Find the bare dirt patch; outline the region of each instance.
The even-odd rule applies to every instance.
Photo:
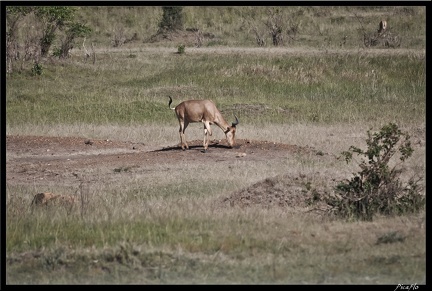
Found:
[[[204,154],[201,140],[189,141],[190,150],[182,151],[178,144],[171,147],[152,149],[141,143],[137,143],[108,140],[98,140],[75,137],[17,136],[8,135],[6,139],[7,158],[6,175],[7,183],[14,185],[26,184],[30,185],[45,184],[49,182],[61,183],[61,185],[76,185],[77,176],[85,173],[87,180],[110,180],[110,175],[114,175],[116,169],[148,167],[178,163],[201,163],[209,161],[230,164],[234,158],[252,161],[269,161],[295,154],[309,154],[326,155],[312,148],[306,148],[293,145],[264,141],[247,140],[243,139],[237,140],[234,148],[229,148],[224,140],[219,142],[215,140],[210,143],[208,151]],[[286,177],[279,181],[267,179],[248,189],[233,194],[222,201],[232,205],[248,206],[254,204],[258,204],[268,207],[277,205],[282,206],[304,206],[304,199],[296,199],[302,197],[301,186],[303,182],[295,178]],[[97,170],[108,168],[115,170],[108,173]]]

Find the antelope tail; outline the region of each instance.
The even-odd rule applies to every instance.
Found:
[[[175,108],[173,108],[170,106],[172,102],[172,100],[171,96],[167,96],[169,97],[169,101],[168,105],[170,109],[175,110]]]

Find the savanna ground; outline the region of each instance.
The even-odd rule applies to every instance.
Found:
[[[187,47],[184,55],[176,54],[177,44],[194,42],[194,36],[182,35],[172,38],[176,45],[163,43],[141,47],[135,43],[120,48],[96,47],[97,62],[82,59],[82,51],[76,50],[66,62],[46,61],[44,74],[36,77],[24,73],[8,76],[6,140],[6,284],[374,284],[405,285],[426,283],[426,245],[425,212],[394,217],[377,216],[371,221],[347,221],[329,216],[327,206],[313,201],[314,193],[331,192],[339,181],[349,178],[360,169],[356,163],[346,164],[339,154],[353,145],[365,148],[366,131],[371,128],[376,132],[385,122],[396,121],[411,137],[414,153],[403,167],[402,178],[425,173],[426,138],[424,88],[425,49],[420,46],[426,36],[407,32],[417,47],[365,49],[357,45],[355,36],[348,39],[349,47],[324,45],[281,47]],[[183,152],[179,146],[178,124],[174,113],[168,109],[168,95],[173,95],[174,105],[188,98],[209,98],[216,101],[228,123],[236,113],[240,118],[235,147],[228,148],[222,132],[215,125],[208,152],[202,153],[203,124],[190,124],[186,132],[190,149]],[[78,196],[79,201],[71,207],[30,207],[34,195],[40,191]],[[417,18],[414,9],[392,9],[395,27],[405,27]],[[319,19],[328,19],[325,9],[309,8],[315,11],[314,23],[321,30],[332,32],[334,27]],[[410,19],[395,23],[400,11],[407,11]],[[330,22],[344,22],[345,18],[335,15]],[[346,19],[356,23],[350,12]],[[93,21],[105,21],[102,15]],[[106,22],[111,25],[111,19],[107,13]],[[104,36],[102,29],[96,37]]]
[[[242,131],[253,132],[256,128],[239,125],[236,146],[228,148],[221,132],[215,127],[208,151],[203,154],[202,139],[189,140],[190,149],[183,152],[177,143],[142,142],[136,137],[102,139],[74,136],[6,135],[7,156],[6,173],[10,204],[22,205],[17,214],[36,215],[42,224],[53,223],[54,227],[70,227],[77,220],[82,220],[81,227],[90,229],[80,239],[91,245],[101,239],[105,247],[75,247],[72,237],[67,245],[51,242],[56,246],[45,248],[43,244],[31,251],[8,253],[7,264],[15,273],[7,273],[10,284],[110,284],[129,283],[148,284],[230,284],[234,283],[259,284],[425,284],[425,213],[388,218],[376,217],[373,222],[351,223],[330,219],[325,214],[326,206],[310,205],[310,188],[320,191],[328,190],[355,170],[337,159],[339,153],[347,144],[345,138],[355,144],[364,141],[364,127],[354,131],[348,126],[323,127],[293,125],[267,129],[270,135],[255,139],[242,139]],[[111,247],[110,230],[103,226],[101,231],[95,230],[92,221],[117,219],[129,226],[127,216],[134,212],[133,217],[148,218],[148,223],[165,224],[164,220],[201,220],[201,222],[170,222],[164,227],[167,235],[173,231],[191,237],[178,240],[183,246],[173,252],[167,248],[157,234],[150,230],[146,235],[124,226],[122,244]],[[70,194],[89,200],[87,205],[78,203],[73,209],[43,209],[41,213],[31,210],[30,203],[34,194],[43,191]],[[409,128],[416,153],[408,168],[415,172],[422,171],[425,147],[425,127]],[[53,230],[48,226],[39,225],[23,244],[32,244],[43,231],[56,233],[51,239],[62,241],[69,231]],[[213,179],[231,182],[231,179],[243,179],[235,191],[226,189]],[[186,133],[198,139],[202,133],[202,125],[191,124]],[[271,137],[275,132],[288,134],[284,142],[272,141]],[[178,127],[161,128],[178,141]],[[145,183],[149,192],[130,190]],[[126,195],[133,195],[136,205],[132,206]],[[102,217],[94,218],[88,213],[92,209]],[[196,186],[183,185],[182,176]],[[146,236],[151,245],[137,243]],[[250,251],[240,251],[242,244],[249,245]],[[191,196],[197,186],[202,195]],[[157,197],[161,190],[151,190],[163,186],[163,196]],[[227,226],[216,226],[226,220]],[[25,195],[12,195],[24,190]],[[106,207],[104,212],[93,207]],[[116,133],[125,130],[113,128]],[[203,244],[208,246],[200,252]]]
[[[312,183],[316,189],[325,189],[344,177],[344,171],[322,167],[336,166],[337,144],[342,135],[359,140],[361,136],[346,132],[337,137],[323,129],[312,128],[318,138],[311,142],[312,146],[239,138],[234,148],[228,149],[224,140],[213,140],[207,153],[202,153],[202,140],[189,141],[190,149],[183,152],[177,144],[170,146],[147,145],[141,142],[77,137],[14,135],[6,136],[7,156],[7,187],[12,194],[15,188],[35,190],[24,197],[10,197],[10,202],[21,201],[21,214],[30,215],[30,201],[34,193],[47,190],[84,197],[90,195],[89,209],[97,205],[98,193],[107,185],[105,189],[122,188],[129,192],[125,182],[138,179],[152,184],[155,175],[159,178],[177,176],[184,166],[196,171],[196,178],[207,180],[200,184],[205,197],[208,185],[212,183],[214,171],[207,168],[214,167],[226,174],[243,178],[252,177],[254,184],[230,193],[223,190],[212,198],[198,198],[197,203],[190,204],[187,192],[174,186],[166,191],[176,198],[149,199],[146,203],[138,202],[139,212],[149,212],[143,217],[172,215],[183,220],[185,215],[177,213],[194,209],[200,219],[236,221],[233,227],[206,228],[207,221],[196,230],[190,224],[180,225],[183,234],[192,236],[199,240],[187,247],[191,253],[215,234],[221,236],[221,241],[204,252],[186,256],[181,248],[173,254],[164,247],[157,247],[157,241],[145,248],[135,241],[133,233],[125,227],[124,242],[115,248],[109,247],[109,230],[103,227],[99,235],[92,230],[81,238],[91,243],[101,235],[105,245],[102,251],[92,248],[73,247],[73,239],[66,245],[55,243],[55,248],[41,246],[32,251],[9,253],[6,264],[16,273],[7,273],[10,283],[87,284],[135,283],[144,284],[233,283],[354,284],[425,284],[425,214],[391,218],[376,218],[373,222],[351,223],[333,221],[323,216],[320,209],[309,205],[306,185]],[[88,221],[79,203],[71,213],[60,209],[49,210],[53,218],[45,220],[42,212],[41,223],[51,223],[68,213],[73,221],[81,219],[73,213],[81,213],[81,218],[91,230],[92,218]],[[417,128],[413,137],[416,150],[425,151],[425,128]],[[103,197],[118,200],[104,204],[107,208],[122,204],[129,212],[134,210],[121,198]],[[249,255],[238,253],[236,244],[250,245]],[[276,245],[262,245],[267,234]],[[238,219],[245,221],[239,225],[249,230],[236,230]],[[272,256],[260,254],[276,247]],[[58,229],[55,236],[62,240],[62,231]],[[293,139],[301,143],[301,138],[293,132]],[[75,193],[61,192],[65,189],[77,189]],[[268,174],[263,174],[259,167],[267,168]],[[29,234],[27,244],[31,244],[33,234]],[[38,232],[43,231],[47,226],[39,225]],[[231,258],[230,251],[242,257]],[[173,226],[169,223],[166,227],[168,234]],[[257,233],[250,237],[244,236],[251,231]],[[256,257],[262,257],[263,262],[255,262]],[[39,268],[26,270],[28,265]],[[189,177],[189,171],[184,170],[184,176]],[[68,227],[63,222],[56,227]],[[324,146],[315,148],[317,141]],[[282,173],[275,175],[270,168]],[[114,218],[116,211],[108,210]],[[256,172],[264,177],[256,177]]]
[[[123,179],[119,172],[139,173],[142,165],[146,166],[146,171],[151,171],[155,168],[163,166],[166,175],[170,175],[170,167],[179,167],[183,164],[195,166],[205,163],[215,163],[224,168],[229,168],[237,158],[243,162],[256,161],[264,161],[268,163],[284,158],[289,155],[301,154],[316,155],[325,155],[312,148],[266,141],[237,139],[235,146],[231,149],[227,146],[225,140],[211,140],[208,152],[203,153],[202,141],[197,140],[188,142],[190,149],[183,152],[178,145],[160,148],[147,146],[143,143],[126,142],[117,140],[93,140],[76,137],[62,137],[16,136],[12,135],[6,137],[7,154],[8,158],[7,168],[7,178],[9,183],[26,184],[33,185],[51,183],[57,183],[73,185],[78,180],[78,174],[86,172],[84,181],[101,180],[101,171],[109,169],[113,171],[103,174],[103,180],[115,181]],[[265,204],[278,203],[282,205],[293,206],[304,205],[304,201],[296,201],[291,199],[293,192],[275,196],[272,185],[264,182],[259,191],[255,191],[255,195],[259,197],[259,201],[254,197],[250,197],[251,201],[244,201],[245,197],[239,196],[229,198],[230,204],[254,203]]]
[[[199,140],[188,141],[190,149],[185,151],[181,150],[180,144],[158,145],[154,140],[149,144],[137,141],[128,141],[116,139],[92,139],[80,137],[61,136],[55,137],[50,136],[10,135],[6,136],[7,159],[7,178],[9,183],[34,185],[50,183],[59,183],[67,185],[102,180],[119,181],[124,177],[118,173],[140,173],[140,167],[145,166],[144,172],[153,171],[158,168],[169,176],[171,168],[181,168],[183,164],[193,168],[204,163],[215,163],[222,168],[232,169],[233,161],[271,163],[293,155],[301,155],[309,157],[317,156],[323,159],[337,159],[341,150],[347,150],[339,147],[339,152],[330,146],[324,150],[306,145],[289,144],[280,142],[284,137],[278,136],[276,140],[241,139],[242,124],[239,125],[239,133],[234,148],[228,147],[224,137],[216,126],[212,126],[218,138],[211,137],[209,152],[203,154],[202,137],[196,124],[191,124],[186,133],[188,137],[192,131]],[[305,199],[301,194],[302,189],[309,179],[303,176],[293,188],[300,190],[300,195],[287,191],[275,191],[274,184],[266,180],[255,186],[252,197],[249,190],[242,191],[231,197],[222,199],[233,205],[251,204],[255,203],[266,206],[279,204],[293,207],[306,206]],[[241,53],[261,55],[268,52],[275,56],[287,54],[298,57],[312,55],[316,57],[325,52],[321,50],[290,48],[274,48],[270,50],[263,48],[248,48],[221,47],[213,48],[188,49],[190,53],[197,52],[214,55],[227,55]],[[396,50],[373,50],[369,53],[380,56],[389,56],[413,54],[422,54],[422,50],[408,49]],[[266,110],[266,105],[236,104],[234,111],[242,111],[252,115]],[[412,128],[414,143],[423,149],[425,142],[425,128],[421,126]],[[358,50],[339,49],[335,50],[326,50],[325,54],[343,55],[358,54]],[[144,48],[145,52],[172,54],[172,48]],[[182,42],[187,42],[190,35],[186,34],[172,39]],[[177,126],[172,126],[173,139],[178,138]],[[350,135],[360,137],[369,128],[359,127],[365,131]],[[256,127],[250,127],[251,131],[261,131]],[[278,134],[285,135],[283,126]],[[329,131],[327,139],[335,135]],[[174,113],[172,122],[177,125]],[[109,53],[111,49],[104,49],[104,53]],[[113,52],[123,51],[115,48]],[[340,180],[347,177],[340,176]],[[335,177],[330,180],[336,182]]]

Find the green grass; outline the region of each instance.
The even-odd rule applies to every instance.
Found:
[[[298,48],[302,51],[319,50],[314,54],[266,53],[265,49],[260,53],[222,53],[186,49],[184,54],[176,54],[178,46],[175,42],[168,44],[171,49],[151,50],[145,49],[152,46],[144,40],[157,31],[157,22],[161,15],[160,7],[144,7],[80,7],[76,17],[94,29],[90,41],[96,42],[96,65],[89,61],[83,62],[81,47],[77,44],[73,57],[67,61],[42,61],[43,72],[42,76],[32,76],[30,71],[32,64],[24,64],[24,68],[7,77],[7,123],[12,125],[27,122],[46,124],[70,123],[77,120],[98,124],[142,122],[169,123],[173,115],[166,109],[167,95],[173,95],[177,102],[187,99],[213,99],[224,110],[230,110],[233,104],[265,104],[269,110],[251,115],[239,106],[238,110],[242,120],[252,124],[298,122],[359,122],[363,120],[375,120],[380,123],[397,118],[404,122],[410,120],[412,116],[425,116],[425,59],[423,53],[386,54],[386,48],[363,50],[361,29],[374,31],[379,18],[387,19],[391,28],[403,37],[403,48],[424,49],[425,12],[423,7],[279,7],[279,13],[290,23],[299,23],[299,40],[289,45],[285,44],[284,48]],[[195,27],[207,32],[212,32],[220,39],[228,40],[227,46],[254,47],[252,27],[261,27],[270,17],[268,7],[191,7],[184,7],[185,27]],[[142,42],[108,51],[109,41],[120,30],[125,34],[137,32]],[[344,51],[335,41],[342,35],[347,35],[352,43],[345,46],[351,51]],[[411,39],[421,39],[421,46],[415,45]],[[31,25],[29,17],[21,26]],[[382,117],[382,111],[389,113]]]
[[[397,284],[397,280],[424,282],[424,245],[417,242],[425,239],[424,232],[415,226],[416,217],[378,219],[373,223],[346,223],[326,221],[318,223],[303,215],[295,215],[273,210],[252,209],[246,210],[226,210],[222,213],[200,210],[194,214],[164,212],[160,215],[155,211],[139,219],[116,218],[98,221],[86,221],[73,217],[57,219],[45,213],[25,218],[14,226],[21,232],[26,231],[25,238],[8,228],[8,245],[15,245],[14,250],[8,252],[8,279],[10,283],[26,282],[35,284],[82,283],[110,284],[129,283],[181,284],[186,283],[211,284],[232,283],[261,284],[265,283],[278,284],[319,284],[323,283],[354,284]],[[401,232],[408,229],[411,235],[402,242],[378,244],[379,238],[396,229]],[[20,257],[21,243],[34,252],[26,251],[28,257],[25,265],[19,262],[25,258]],[[36,253],[43,252],[42,260]],[[74,278],[67,274],[75,274]]]
[[[420,118],[425,115],[425,60],[415,55],[369,56],[362,54],[348,54],[286,57],[275,55],[225,55],[196,53],[185,56],[170,54],[155,59],[145,53],[137,53],[138,58],[129,64],[125,53],[116,53],[109,65],[102,60],[96,65],[68,62],[61,66],[48,65],[45,75],[34,77],[24,74],[7,77],[7,123],[11,125],[31,122],[44,124],[71,123],[77,120],[87,123],[104,124],[114,123],[123,124],[151,122],[168,124],[172,121],[172,113],[167,107],[168,95],[175,96],[174,106],[184,99],[213,99],[227,114],[232,115],[233,102],[239,105],[236,113],[243,122],[252,124],[269,123],[317,122],[322,123],[357,122],[362,120],[382,122],[396,118],[401,122],[410,122],[413,116]],[[269,109],[252,116],[248,115],[248,105],[264,105]]]

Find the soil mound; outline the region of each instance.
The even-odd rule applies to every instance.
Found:
[[[308,190],[308,183],[304,177],[293,177],[289,175],[281,175],[279,176],[265,179],[246,188],[236,192],[229,196],[222,199],[222,203],[232,206],[247,207],[255,205],[259,205],[265,208],[269,208],[277,206],[282,207],[291,207],[295,208],[299,207],[304,208],[309,206],[312,200],[312,196],[311,191]]]

